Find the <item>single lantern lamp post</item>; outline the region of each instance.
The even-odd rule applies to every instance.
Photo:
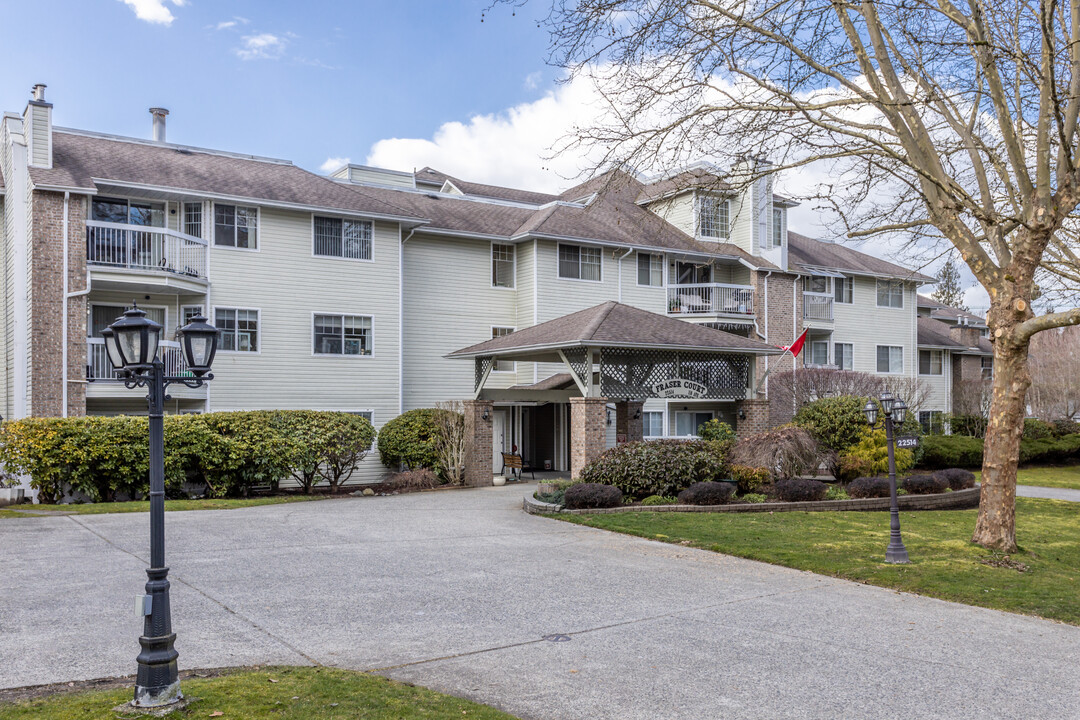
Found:
[[[182,700],[177,665],[177,653],[174,648],[175,635],[172,631],[169,595],[168,569],[165,565],[164,506],[164,436],[163,417],[167,386],[176,382],[195,389],[214,377],[210,372],[218,341],[218,331],[200,315],[180,329],[181,344],[187,367],[186,374],[167,377],[163,361],[157,356],[162,326],[146,317],[146,312],[134,306],[102,331],[109,360],[128,388],[146,387],[149,412],[150,538],[150,566],[147,570],[146,594],[141,599],[141,611],[145,618],[140,644],[142,649],[137,658],[138,667],[133,705],[140,708],[159,708]]]
[[[883,392],[879,399],[883,416],[883,423],[886,434],[888,457],[890,496],[890,539],[886,552],[886,562],[897,564],[910,563],[909,557],[901,537],[896,478],[895,451],[895,429],[904,423],[908,407],[901,398],[896,398],[889,392]],[[863,411],[870,426],[875,428],[879,411],[873,400],[868,401]]]

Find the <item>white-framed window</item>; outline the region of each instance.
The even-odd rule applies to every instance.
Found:
[[[165,227],[165,207],[164,203],[153,202],[140,200],[131,200],[123,198],[96,197],[91,200],[90,220],[150,227]]]
[[[697,200],[698,210],[698,236],[706,238],[727,239],[729,235],[730,214],[729,207],[729,200],[713,195],[699,195]]]
[[[849,304],[853,303],[853,277],[844,277],[842,278],[834,278],[834,299],[836,303]]]
[[[645,286],[663,286],[663,269],[664,263],[662,255],[658,254],[640,253],[637,254],[638,277],[638,285]]]
[[[566,279],[576,279],[597,282],[601,281],[601,252],[599,248],[563,244],[559,243],[558,248],[558,277]]]
[[[714,415],[713,411],[679,411],[675,413],[676,427],[676,435],[680,437],[688,437],[697,436],[700,426],[706,423],[713,419]]]
[[[513,288],[515,284],[515,245],[492,243],[492,287]]]
[[[772,211],[772,234],[771,243],[772,247],[781,247],[783,243],[785,224],[785,213],[784,209],[774,207]]]
[[[853,370],[853,343],[834,343],[834,363],[842,370]]]
[[[198,316],[203,315],[204,310],[202,305],[182,305],[180,308],[180,316],[177,329],[186,325],[195,317]]]
[[[816,294],[828,294],[831,290],[831,284],[832,278],[825,276],[805,276],[803,279],[804,292]]]
[[[810,344],[810,362],[814,365],[827,365],[829,361],[828,356],[828,341],[812,341]]]
[[[202,217],[203,215],[203,204],[200,202],[185,202],[183,205],[183,232],[188,235],[202,239],[203,227]]]
[[[929,434],[942,434],[944,431],[944,413],[940,410],[921,410],[918,415],[918,419],[924,433]]]
[[[877,307],[903,308],[904,285],[903,281],[897,280],[889,280],[877,279]]]
[[[359,260],[373,260],[373,222],[366,220],[353,220],[320,216],[313,216],[313,255],[321,257],[334,257]]]
[[[877,360],[876,367],[878,373],[887,374],[903,374],[903,346],[888,346],[878,345],[876,349],[877,353]]]
[[[643,436],[646,438],[656,438],[665,436],[664,427],[664,413],[659,411],[642,412],[643,430]]]
[[[502,360],[502,361],[497,360],[493,363],[492,372],[514,372],[516,369],[516,363],[513,361]],[[508,335],[514,332],[516,328],[510,327],[502,327],[492,326],[491,331],[491,338],[496,338]]]
[[[981,358],[981,376],[984,381],[993,381],[993,358],[985,356]]]
[[[313,353],[321,355],[371,356],[373,352],[373,320],[372,316],[316,313],[313,316]]]
[[[101,337],[101,331],[110,325],[129,308],[122,305],[111,305],[92,303],[90,312],[89,337]],[[163,306],[153,306],[140,304],[139,308],[145,311],[147,319],[157,323],[167,330],[168,309]]]
[[[215,307],[214,324],[220,332],[219,350],[225,352],[259,352],[260,330],[260,311],[256,309],[233,308]]]
[[[674,284],[680,285],[697,284],[707,284],[712,282],[712,265],[708,263],[698,263],[677,261],[673,265]]]
[[[214,242],[216,246],[256,250],[258,247],[258,208],[235,205],[214,204]]]
[[[938,376],[943,375],[943,350],[919,350],[919,375],[933,375]]]

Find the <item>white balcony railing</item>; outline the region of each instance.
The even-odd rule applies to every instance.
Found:
[[[668,315],[754,315],[754,289],[750,286],[709,283],[668,286]]]
[[[121,379],[113,369],[107,355],[106,349],[102,338],[87,338],[87,379],[93,381],[117,381]],[[187,368],[179,342],[161,340],[159,354],[165,366],[165,374],[171,376],[188,375]]]
[[[832,295],[827,295],[804,293],[803,298],[804,319],[829,321],[833,321],[833,307],[834,299]]]
[[[134,269],[147,272],[175,274],[193,278],[206,279],[206,242],[199,238],[165,228],[151,227],[87,220],[87,262],[91,265]]]

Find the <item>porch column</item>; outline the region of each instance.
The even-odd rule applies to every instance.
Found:
[[[570,402],[570,469],[572,478],[577,478],[583,467],[606,450],[606,412],[607,398],[591,397],[571,397]]]
[[[770,404],[768,400],[756,399],[752,400],[746,399],[736,403],[737,411],[741,411],[746,417],[738,417],[736,430],[738,436],[743,437],[766,431],[770,426]]]
[[[485,486],[492,485],[493,473],[492,466],[493,449],[492,424],[493,402],[484,400],[465,400],[463,404],[466,436],[469,442],[465,462],[465,484],[469,486]],[[482,418],[486,411],[488,419]]]
[[[616,403],[616,433],[618,442],[633,442],[643,440],[643,401],[628,400]]]

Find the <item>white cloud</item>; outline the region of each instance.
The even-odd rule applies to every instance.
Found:
[[[320,172],[329,173],[340,168],[341,167],[350,163],[351,159],[348,157],[328,157],[320,167]]]
[[[188,0],[120,0],[132,8],[138,19],[155,24],[171,25],[175,18],[167,4],[168,1],[173,5],[179,7],[185,6]]]
[[[542,71],[534,71],[526,76],[524,80],[524,87],[528,90],[537,90],[543,77]]]
[[[238,24],[234,19],[233,21],[223,21],[218,23],[215,27],[216,30],[221,30],[228,29],[234,27]]]
[[[234,49],[235,54],[243,60],[276,59],[283,55],[287,40],[279,36],[269,33],[261,33],[256,35],[244,36],[240,47]]]

